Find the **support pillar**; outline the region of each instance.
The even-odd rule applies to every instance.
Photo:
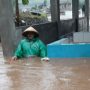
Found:
[[[79,11],[78,7],[79,9],[79,0],[72,0],[72,9],[73,19],[75,22],[75,32],[78,32],[79,18],[79,14],[78,9]]]
[[[58,28],[57,26],[58,30],[58,39],[59,37],[60,25],[60,0],[50,0],[51,6],[51,16],[52,22],[57,22]]]
[[[0,32],[2,47],[3,49],[3,53],[4,57],[11,57],[13,54],[15,46],[15,28],[13,16],[13,11],[12,7],[11,0],[0,0]]]
[[[89,31],[89,0],[85,0],[85,16],[87,19],[87,31]]]

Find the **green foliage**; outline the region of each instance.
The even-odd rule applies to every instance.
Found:
[[[36,24],[43,23],[47,22],[48,20],[46,16],[46,15],[41,13],[40,15],[34,15],[30,12],[21,12],[20,15],[20,20],[24,20],[27,24],[28,25]]]
[[[27,5],[29,2],[29,0],[22,0],[23,5]]]
[[[47,15],[43,13],[40,14],[42,15],[34,15],[30,12],[21,12],[20,14],[20,18],[36,18],[40,19],[47,18]]]

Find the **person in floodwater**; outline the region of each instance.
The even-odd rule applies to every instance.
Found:
[[[47,49],[43,42],[39,39],[39,32],[35,29],[32,27],[27,28],[22,34],[22,35],[26,38],[22,40],[21,41],[18,46],[15,52],[15,55],[11,58],[14,60],[16,60],[20,58],[28,58],[34,56],[41,57],[41,60],[49,60],[47,57]]]

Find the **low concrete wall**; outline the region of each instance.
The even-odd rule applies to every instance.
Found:
[[[62,41],[63,41],[61,38],[61,42],[59,39],[58,41],[54,43],[54,42],[50,44],[47,45],[47,56],[50,58],[85,58],[83,57],[88,58],[90,58],[90,43],[86,44],[88,43],[76,43],[78,44],[71,43],[73,44],[69,43],[63,43],[62,45]]]
[[[90,32],[75,32],[73,35],[73,42],[76,43],[90,43]]]
[[[32,26],[39,32],[39,36],[42,41],[46,44],[50,43],[54,41],[58,40],[58,34],[57,23],[55,22],[51,22],[53,23],[47,23],[34,25]],[[23,27],[18,27],[22,29],[21,30],[20,32],[17,32],[21,35],[24,30],[28,27],[30,26],[27,26]],[[19,30],[20,30],[20,29],[19,28]]]
[[[65,38],[71,35],[72,37],[73,33],[74,31],[75,33],[75,21],[71,19],[72,20],[63,20],[59,23],[61,23],[59,31],[58,28],[57,24],[58,26],[57,22],[51,22],[42,24],[38,24],[32,25],[35,29],[37,29],[40,34],[40,39],[46,44],[48,44],[57,40],[61,38]],[[86,19],[85,18],[81,18],[79,21],[79,31],[83,31],[82,30],[86,31],[87,30],[86,26],[87,28]],[[21,35],[24,30],[28,27],[30,26],[21,26],[23,27],[18,27],[19,30],[22,30],[18,32],[19,34],[17,35]],[[17,29],[16,32],[17,33]]]
[[[37,29],[40,34],[40,39],[46,44],[48,44],[57,40],[62,37],[64,36],[62,35],[66,35],[74,31],[74,24],[73,26],[74,22],[73,20],[63,20],[65,21],[61,21],[61,27],[59,31],[58,29],[57,22],[52,22],[48,23],[40,24],[33,25],[34,28]],[[22,31],[26,29],[26,28],[30,26],[26,26],[24,27],[19,27],[22,28]]]

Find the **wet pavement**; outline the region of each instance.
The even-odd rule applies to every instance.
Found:
[[[4,59],[1,51],[0,56],[0,90],[90,90],[90,59],[86,58],[88,59],[82,58],[84,59],[51,59],[49,62],[45,61],[41,61],[40,58],[33,58],[18,60],[17,61],[5,60]]]

